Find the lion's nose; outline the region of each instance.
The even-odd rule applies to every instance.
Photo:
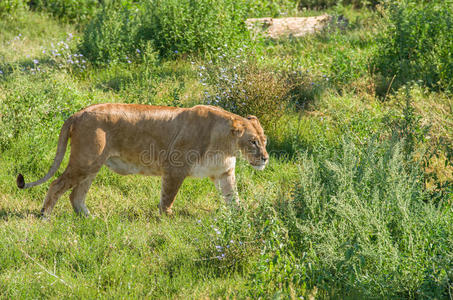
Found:
[[[262,161],[265,163],[268,161],[269,157],[268,155],[263,155],[262,157]]]

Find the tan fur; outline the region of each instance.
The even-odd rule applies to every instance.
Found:
[[[73,189],[69,197],[75,212],[89,215],[88,210],[85,205],[85,198],[91,184],[103,164],[121,175],[136,174],[162,176],[161,198],[159,206],[160,213],[170,213],[174,199],[185,177],[190,176],[211,178],[219,189],[227,202],[238,201],[235,179],[235,160],[240,151],[256,169],[263,169],[268,161],[268,154],[265,148],[267,139],[257,118],[253,116],[244,118],[226,111],[217,107],[200,105],[190,108],[181,108],[128,104],[98,104],[86,108],[70,117],[63,126],[60,135],[57,152],[54,162],[47,175],[38,181],[26,184],[21,173],[17,179],[18,188],[28,188],[42,183],[54,175],[62,161],[66,150],[67,140],[71,137],[71,152],[68,166],[62,175],[51,183],[41,211],[45,215],[49,215],[58,199],[67,189]]]

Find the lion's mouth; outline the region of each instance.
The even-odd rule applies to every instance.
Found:
[[[266,165],[267,164],[263,163],[261,164],[256,164],[258,165],[251,164],[254,169],[259,170],[261,171],[262,169],[263,171]]]

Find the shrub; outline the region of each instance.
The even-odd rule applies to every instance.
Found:
[[[68,21],[81,22],[85,21],[94,15],[96,11],[99,6],[99,1],[95,0],[33,0],[28,2],[31,9],[41,11],[47,12],[56,17]]]
[[[262,17],[277,17],[289,14],[290,13],[295,10],[297,10],[298,0],[280,0],[274,1],[250,0],[246,2],[247,8],[247,16],[255,18]]]
[[[101,63],[116,60],[120,57],[130,56],[134,54],[138,46],[150,43],[159,53],[161,57],[165,57],[191,53],[196,54],[213,54],[226,47],[232,49],[236,48],[239,42],[246,43],[250,40],[244,22],[247,12],[247,6],[244,1],[224,0],[220,1],[204,0],[197,1],[185,0],[157,0],[143,2],[138,9],[129,9],[125,8],[120,12],[106,8],[99,12],[87,27],[82,41],[81,48],[94,63]]]
[[[232,270],[246,270],[251,267],[254,271],[247,282],[249,297],[256,298],[267,298],[282,288],[286,290],[294,285],[299,293],[304,293],[302,281],[298,280],[303,272],[294,256],[288,255],[290,251],[289,247],[291,243],[287,238],[287,232],[278,217],[270,201],[261,201],[252,209],[232,209],[228,207],[219,210],[214,221],[209,227],[198,221],[206,240],[200,242],[201,257],[204,264],[214,267],[218,273],[230,274]],[[250,266],[251,261],[255,262],[254,266]]]
[[[381,2],[380,0],[344,0],[340,1],[334,0],[300,0],[299,4],[299,8],[301,9],[305,8],[312,9],[319,9],[331,7],[339,4],[344,5],[351,5],[357,8],[363,7],[374,6]]]
[[[138,33],[140,26],[139,16],[125,8],[120,10],[108,9],[105,8],[98,13],[88,25],[84,32],[82,40],[79,46],[81,52],[91,61],[95,64],[104,64],[120,62],[126,62],[130,60],[130,56],[137,54],[137,49],[140,48]]]
[[[265,128],[281,117],[282,117],[289,103],[289,99],[287,95],[289,92],[288,86],[283,83],[281,74],[275,73],[270,70],[262,69],[255,64],[251,62],[244,61],[242,65],[224,66],[218,67],[214,70],[208,66],[207,72],[209,73],[207,80],[212,84],[214,91],[205,93],[207,104],[220,106],[231,112],[244,116],[249,115],[256,115]]]
[[[23,0],[4,0],[0,1],[0,16],[2,15],[13,14],[25,8],[25,1]]]
[[[382,297],[397,296],[423,296],[423,291],[418,290],[435,263],[435,269],[445,270],[446,264],[436,264],[438,256],[453,260],[453,252],[444,246],[447,241],[453,239],[453,231],[447,225],[452,216],[450,212],[444,212],[426,201],[420,166],[405,162],[400,143],[373,141],[365,148],[355,146],[345,138],[340,149],[333,157],[315,161],[306,155],[302,160],[303,173],[294,195],[294,200],[287,203],[285,214],[291,237],[299,247],[300,254],[307,253],[307,260],[312,266],[311,277],[312,283],[334,292],[336,288],[348,294],[356,293],[369,297],[378,295]],[[449,284],[444,282],[446,273],[440,271],[436,278],[439,282],[437,298],[448,296]]]
[[[260,233],[264,243],[261,252],[261,257],[250,276],[250,295],[269,295],[283,294],[293,298],[318,291],[318,296],[331,297],[371,298],[420,297],[447,298],[453,287],[451,283],[452,275],[453,252],[449,246],[453,238],[453,231],[450,225],[453,215],[448,206],[439,207],[429,202],[423,187],[422,172],[418,165],[405,161],[401,143],[396,142],[373,140],[364,146],[355,146],[346,135],[336,151],[332,154],[327,150],[321,149],[316,156],[302,155],[300,159],[300,175],[292,197],[272,202],[267,199],[261,201],[274,206],[275,215],[267,215],[269,231]],[[250,214],[252,224],[259,216]]]
[[[249,115],[256,115],[264,127],[272,127],[284,114],[289,106],[303,107],[315,99],[322,89],[322,79],[314,77],[307,71],[286,69],[277,70],[272,66],[260,66],[257,58],[245,48],[239,48],[239,55],[220,55],[218,62],[199,67],[199,74],[201,83],[206,86],[205,99],[206,104],[220,106],[231,112],[244,116]]]
[[[219,47],[226,45],[230,47],[235,47],[239,41],[243,41],[248,39],[248,33],[246,29],[244,21],[246,17],[246,6],[244,1],[222,0],[218,1],[208,0],[200,0],[196,1],[186,0],[157,0],[146,2],[144,7],[143,22],[140,39],[151,40],[156,48],[162,56],[170,56],[176,53],[213,53],[217,52]]]
[[[453,30],[453,7],[449,1],[420,1],[406,0],[404,1],[392,1],[388,4],[386,13],[388,18],[388,25],[386,30],[378,40],[379,46],[373,62],[374,68],[380,74],[382,83],[387,86],[381,89],[383,93],[391,83],[392,88],[396,89],[402,85],[411,81],[420,81],[429,88],[440,90],[453,90],[453,40],[450,35]]]

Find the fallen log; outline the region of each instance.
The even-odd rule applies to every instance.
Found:
[[[310,17],[298,17],[276,18],[255,18],[247,19],[246,23],[249,30],[255,33],[263,34],[268,37],[275,39],[286,37],[299,37],[321,31],[331,24],[332,18],[330,15],[320,15],[322,16]]]

